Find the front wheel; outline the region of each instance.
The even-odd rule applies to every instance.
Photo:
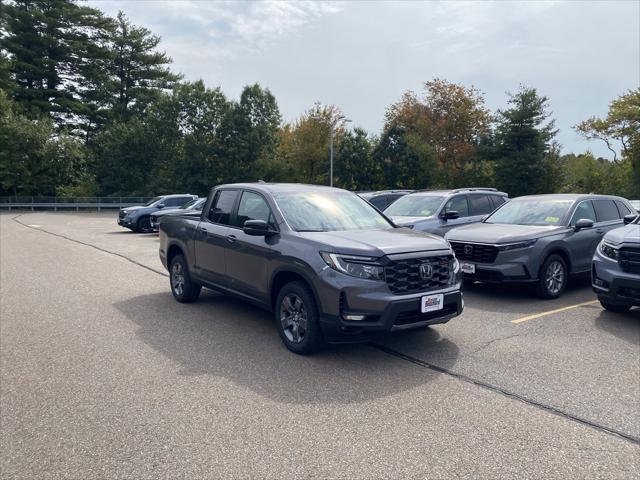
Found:
[[[319,313],[312,293],[308,287],[300,282],[292,282],[285,285],[279,292],[275,306],[275,320],[280,337],[287,348],[296,354],[311,354],[321,348],[324,342],[319,323]]]
[[[538,290],[541,297],[547,299],[553,299],[559,297],[565,290],[568,278],[568,271],[566,263],[562,257],[554,254],[549,256],[545,261],[540,269]]]
[[[185,257],[180,254],[172,258],[170,265],[170,283],[172,294],[177,301],[183,303],[189,303],[195,301],[199,296],[202,287],[192,281],[189,273]]]
[[[149,233],[153,231],[153,229],[151,225],[150,218],[149,216],[146,216],[139,219],[136,225],[136,230],[141,233]]]
[[[600,300],[600,302],[603,308],[609,311],[619,313],[624,313],[629,311],[631,307],[627,305],[621,305],[613,304]]]

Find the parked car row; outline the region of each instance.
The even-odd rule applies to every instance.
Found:
[[[151,219],[152,215],[158,215],[158,212],[164,209],[169,209],[174,210],[198,199],[198,195],[184,194],[174,194],[172,195],[157,196],[145,204],[140,206],[136,206],[126,207],[119,210],[117,222],[120,226],[126,227],[135,232],[146,233],[154,231]]]
[[[356,195],[343,190],[312,185],[251,183],[216,186],[205,201],[200,215],[166,214],[159,223],[161,260],[169,272],[171,291],[178,302],[194,302],[203,287],[231,293],[274,312],[277,328],[285,346],[296,353],[309,353],[325,342],[365,341],[377,333],[447,322],[462,312],[464,305],[461,289],[463,275],[468,281],[534,283],[544,298],[556,298],[563,293],[571,274],[592,271],[593,287],[606,309],[622,311],[640,303],[640,227],[631,203],[620,197],[600,195],[534,195],[508,200],[506,193],[486,188],[407,192],[382,212]]]

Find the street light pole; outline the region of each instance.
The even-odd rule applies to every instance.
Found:
[[[332,124],[330,135],[330,186],[333,187],[333,176],[334,178],[333,171],[333,149],[335,129]],[[347,123],[353,121],[343,117],[339,117],[336,122],[336,124],[340,122]]]

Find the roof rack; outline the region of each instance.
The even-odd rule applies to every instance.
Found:
[[[495,192],[499,191],[495,188],[491,187],[473,187],[471,188],[461,188],[452,190],[452,192],[456,193],[464,191],[491,191]]]

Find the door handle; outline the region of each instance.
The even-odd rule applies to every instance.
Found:
[[[597,228],[596,231],[599,234],[603,234],[604,232],[605,231],[601,228]]]
[[[199,226],[198,229],[200,231],[204,233],[208,233],[208,229],[207,228],[203,226]]]
[[[234,243],[237,239],[237,237],[236,236],[232,234],[227,236],[227,240],[231,243]]]

